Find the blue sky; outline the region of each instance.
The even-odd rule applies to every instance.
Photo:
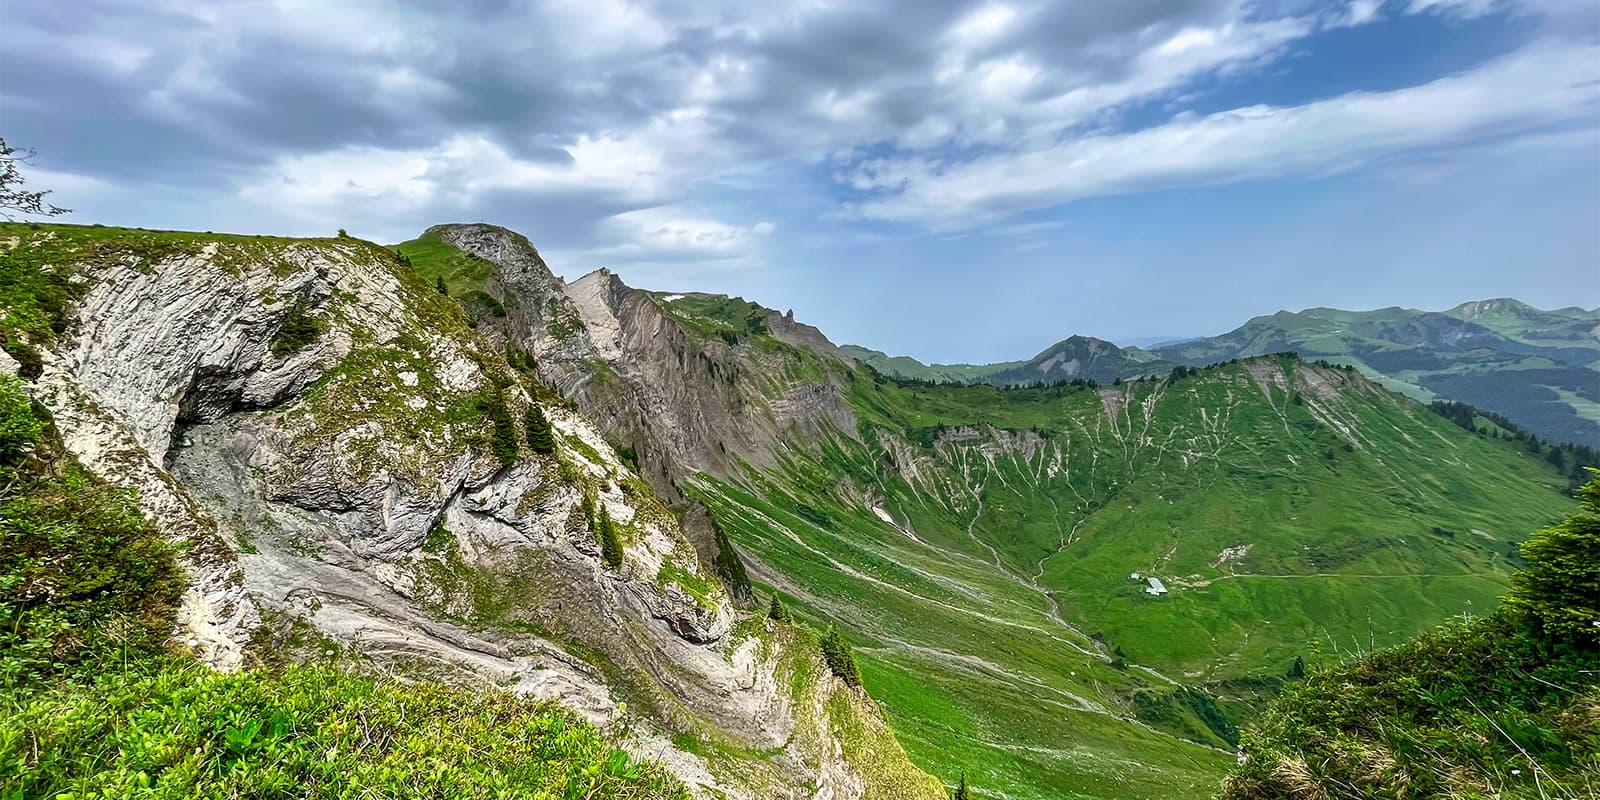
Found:
[[[325,234],[338,227],[377,241],[401,241],[440,221],[487,220],[527,233],[559,273],[571,277],[608,265],[637,287],[739,293],[818,325],[834,339],[943,362],[1024,358],[1066,335],[1084,333],[1126,343],[1226,331],[1253,315],[1312,306],[1444,308],[1469,299],[1511,295],[1541,306],[1600,305],[1600,7],[1591,0],[1168,0],[1074,3],[1027,0],[786,0],[756,5],[712,0],[481,0],[459,3],[282,0],[41,3],[0,0],[0,137],[40,151],[31,178],[80,222],[289,234]]]

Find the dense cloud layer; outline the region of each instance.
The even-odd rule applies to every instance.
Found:
[[[754,259],[761,243],[787,221],[714,210],[715,186],[761,180],[776,163],[821,175],[826,216],[843,225],[898,224],[933,231],[1003,225],[1006,217],[1090,197],[1201,183],[1328,173],[1427,149],[1594,124],[1600,57],[1582,2],[1473,0],[1392,1],[1124,0],[1117,2],[935,0],[719,2],[676,0],[478,0],[472,2],[268,0],[204,3],[152,0],[4,1],[0,96],[7,139],[36,147],[61,197],[105,218],[154,203],[188,224],[301,231],[339,223],[372,238],[399,239],[439,219],[489,218],[542,231],[544,245],[608,263]],[[1382,93],[1351,92],[1290,106],[1252,105],[1197,114],[1185,104],[1194,94],[1236,76],[1279,68],[1299,43],[1319,32],[1414,14],[1473,16],[1509,12],[1544,25],[1519,51],[1429,83]]]

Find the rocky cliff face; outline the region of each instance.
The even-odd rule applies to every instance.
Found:
[[[791,436],[811,437],[826,429],[855,430],[855,420],[831,367],[853,363],[815,328],[795,322],[792,315],[752,307],[754,325],[725,325],[725,320],[703,317],[668,296],[630,288],[608,270],[600,269],[568,284],[553,276],[525,239],[503,229],[482,225],[448,225],[431,228],[429,234],[496,265],[497,287],[507,308],[538,309],[540,314],[509,312],[508,336],[513,344],[533,354],[540,376],[560,389],[613,440],[635,451],[642,473],[666,498],[678,500],[678,483],[700,472],[729,475],[740,460],[763,467],[772,464],[778,444]]]
[[[261,648],[308,640],[396,674],[495,684],[562,701],[601,721],[626,715],[638,723],[640,745],[670,763],[687,781],[737,797],[862,797],[875,793],[871,763],[837,733],[846,715],[882,748],[894,744],[874,706],[831,678],[815,679],[816,654],[759,625],[735,627],[738,614],[670,512],[614,452],[605,434],[537,378],[555,376],[565,391],[587,398],[579,365],[661,350],[638,326],[643,316],[625,290],[613,310],[619,335],[603,344],[570,334],[583,306],[570,300],[524,240],[457,229],[453,235],[496,260],[507,299],[505,321],[476,330],[457,304],[423,284],[386,249],[353,239],[284,240],[50,226],[10,228],[0,256],[37,266],[69,301],[36,310],[56,315],[47,331],[7,332],[7,341],[39,363],[31,391],[52,413],[68,447],[95,472],[137,490],[143,513],[189,547],[192,586],[183,600],[181,639],[217,668],[237,668]],[[708,759],[670,746],[670,732],[690,732],[740,750],[781,750],[779,759]],[[555,453],[532,453],[523,433],[527,411],[540,406],[555,429]],[[641,373],[660,385],[650,403],[714,402],[681,394],[665,368]],[[609,525],[621,546],[620,557],[605,558],[600,531]],[[539,374],[515,356],[519,348],[538,354]],[[685,435],[672,452],[698,452]],[[920,776],[900,755],[896,770]],[[938,796],[925,780],[920,796]]]

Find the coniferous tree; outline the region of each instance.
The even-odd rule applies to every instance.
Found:
[[[486,399],[484,411],[493,424],[493,430],[491,443],[492,449],[502,466],[511,466],[519,459],[519,447],[514,423],[503,399],[496,394]]]
[[[606,564],[614,568],[621,566],[623,559],[623,548],[613,522],[605,505],[600,503],[596,525],[596,533],[601,545],[602,555]]]
[[[793,620],[792,616],[778,595],[774,594],[770,602],[768,617],[773,620],[790,624]]]
[[[858,687],[862,684],[858,667],[853,657],[851,647],[836,623],[831,623],[821,642],[821,647],[824,659],[831,672],[843,680],[849,686]]]
[[[530,404],[526,416],[526,434],[529,448],[534,452],[547,455],[555,453],[556,443],[551,425],[541,408],[535,404]]]
[[[595,497],[586,489],[580,502],[579,509],[584,522],[585,529],[592,533],[596,532],[595,505]]]
[[[449,293],[443,277],[441,275],[436,277],[436,289],[439,294],[448,296]]]
[[[1590,480],[1578,490],[1580,510],[1560,523],[1537,532],[1520,547],[1528,566],[1513,575],[1512,589],[1505,599],[1506,605],[1527,615],[1547,634],[1589,643],[1600,643],[1600,571],[1600,470],[1589,468]]]
[[[1302,656],[1297,655],[1288,673],[1288,678],[1295,679],[1303,678],[1305,674],[1305,664]]]

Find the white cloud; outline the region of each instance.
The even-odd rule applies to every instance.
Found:
[[[926,224],[939,229],[978,226],[1010,213],[1051,207],[1082,198],[1192,185],[1289,176],[1312,176],[1344,170],[1419,148],[1445,147],[1500,135],[1523,133],[1562,123],[1595,125],[1600,93],[1600,46],[1538,46],[1466,73],[1386,93],[1355,93],[1295,107],[1252,106],[1200,117],[1186,117],[1144,130],[1071,139],[1046,146],[988,153],[957,163],[888,159],[861,165],[846,177],[854,187],[880,193],[850,209],[858,217]]]
[[[990,44],[1013,27],[1019,16],[1017,9],[1010,5],[1002,3],[989,3],[975,9],[957,21],[949,30],[946,35],[952,46],[963,48],[972,48]]]
[[[563,151],[569,158],[563,161],[522,159],[481,134],[454,135],[431,147],[400,150],[361,146],[320,153],[282,157],[248,178],[239,189],[241,196],[252,201],[282,204],[318,214],[355,203],[372,203],[393,212],[421,209],[438,203],[466,208],[475,198],[491,192],[604,194],[629,205],[650,205],[681,193],[693,175],[687,163],[671,164],[670,157],[686,136],[669,121],[622,137],[582,137]]]
[[[1432,12],[1447,13],[1469,18],[1485,15],[1504,8],[1507,4],[1504,0],[1412,0],[1407,8],[1407,13],[1419,13]]]
[[[773,233],[777,229],[773,222],[764,221],[748,226],[730,224],[684,209],[672,207],[661,207],[630,212],[609,218],[603,225],[617,237],[618,243],[591,251],[590,256],[644,262],[679,260],[712,260],[751,256],[760,239]]]
[[[969,0],[953,8],[911,1],[778,0],[758,7],[732,0],[573,0],[443,5],[361,0],[240,0],[235,4],[173,0],[96,0],[96,13],[74,13],[60,4],[16,4],[8,20],[22,35],[0,38],[0,56],[41,76],[0,86],[0,99],[62,158],[61,170],[121,184],[162,183],[206,196],[194,214],[206,228],[230,219],[324,227],[330,220],[370,235],[403,236],[443,217],[489,217],[512,226],[542,226],[553,247],[616,258],[718,258],[759,251],[761,225],[735,225],[687,209],[715,207],[725,178],[798,164],[823,164],[855,195],[857,215],[956,226],[1091,195],[1278,174],[1316,173],[1459,137],[1476,122],[1403,121],[1396,104],[1440,101],[1443,92],[1341,98],[1298,108],[1248,108],[1206,117],[1181,114],[1151,131],[1118,132],[1129,108],[1182,110],[1223,79],[1276,63],[1319,29],[1367,24],[1403,12],[1475,15],[1504,6],[1544,16],[1594,0],[1176,0],[1160,3],[1057,3],[1046,0]],[[1549,115],[1507,84],[1489,87],[1534,122]],[[1521,117],[1479,105],[1472,114],[1511,126]],[[1554,77],[1528,75],[1536,89]]]
[[[1348,4],[1341,13],[1332,16],[1327,25],[1334,28],[1364,25],[1377,20],[1385,0],[1349,0]]]

